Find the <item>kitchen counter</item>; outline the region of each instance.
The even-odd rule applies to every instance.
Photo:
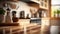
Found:
[[[0,33],[4,34],[3,33],[3,32],[7,34],[12,33],[24,32],[24,27],[20,26],[6,26],[4,27],[0,27]],[[40,25],[32,24],[28,24],[30,25],[26,25],[26,31],[33,30],[39,28],[40,30]]]

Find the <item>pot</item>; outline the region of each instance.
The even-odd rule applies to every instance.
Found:
[[[59,34],[59,26],[51,26],[50,33],[53,34]]]

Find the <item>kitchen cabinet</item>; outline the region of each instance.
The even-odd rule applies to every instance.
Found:
[[[25,34],[24,28],[19,26],[11,26],[7,27],[1,27],[0,29],[0,33],[3,34]],[[37,26],[31,26],[27,27],[26,32],[26,34],[40,34],[40,26],[36,25]]]
[[[31,27],[27,30],[27,34],[40,34],[40,26],[36,26],[38,27]]]

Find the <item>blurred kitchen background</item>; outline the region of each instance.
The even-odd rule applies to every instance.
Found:
[[[0,33],[3,34],[53,34],[51,33],[59,34],[60,31],[59,26],[60,28],[60,0],[0,0]],[[55,27],[57,29],[54,30]],[[53,30],[53,33],[52,31]]]

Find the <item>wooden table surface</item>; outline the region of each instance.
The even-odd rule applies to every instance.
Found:
[[[1,29],[14,29],[12,30],[19,29],[23,29],[25,27],[17,26],[3,26],[1,27],[0,28]],[[40,25],[36,25],[30,24],[25,26],[29,29],[33,28],[40,27]]]

